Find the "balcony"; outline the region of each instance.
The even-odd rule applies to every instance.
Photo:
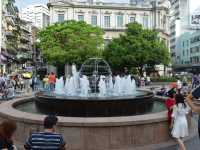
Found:
[[[30,33],[30,31],[28,27],[23,25],[19,26],[22,28],[20,29],[24,29],[22,30],[28,33]]]
[[[18,53],[17,56],[18,59],[32,59],[32,57],[31,53]]]
[[[30,45],[26,44],[19,44],[18,47],[20,50],[25,51],[30,51],[31,49]]]
[[[8,37],[13,37],[14,36],[13,32],[8,30],[8,31],[5,32],[5,35]]]
[[[104,25],[103,30],[108,31],[123,31],[127,28],[125,27],[105,27]]]
[[[26,43],[31,41],[30,36],[26,34],[22,34],[20,38],[22,38],[20,40],[22,41],[20,42]]]
[[[15,26],[15,22],[14,17],[13,15],[5,15],[6,21],[7,23],[14,27]]]

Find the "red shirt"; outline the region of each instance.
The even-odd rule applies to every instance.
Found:
[[[166,106],[168,110],[168,121],[170,125],[172,120],[172,115],[173,109],[172,109],[175,104],[175,99],[174,98],[170,98],[166,100],[165,103]]]
[[[56,76],[54,74],[50,74],[52,75],[49,75],[49,83],[56,83]]]

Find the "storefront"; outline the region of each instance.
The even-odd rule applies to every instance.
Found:
[[[6,65],[8,61],[7,57],[2,53],[4,52],[1,52],[0,55],[0,73],[5,73],[6,71]]]
[[[4,51],[1,51],[0,56],[0,72],[3,73],[11,73],[14,68],[14,66],[12,66],[16,63],[13,63],[15,60],[14,56],[11,55]]]

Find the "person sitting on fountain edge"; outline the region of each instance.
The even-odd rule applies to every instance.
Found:
[[[31,135],[28,139],[24,147],[26,150],[39,150],[43,149],[48,150],[65,150],[65,143],[61,134],[55,133],[55,127],[57,123],[58,119],[57,117],[53,115],[48,115],[44,120],[44,130],[43,132],[39,132],[33,133]]]

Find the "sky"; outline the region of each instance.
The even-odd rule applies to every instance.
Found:
[[[41,3],[39,4],[43,3],[41,4],[47,4],[48,0],[16,0],[16,5],[18,6],[19,10],[20,10],[28,5],[32,4],[36,4]],[[199,7],[200,7],[200,0],[191,0],[191,7],[190,7],[192,12]],[[127,2],[130,0],[104,0],[102,1],[109,2]]]

